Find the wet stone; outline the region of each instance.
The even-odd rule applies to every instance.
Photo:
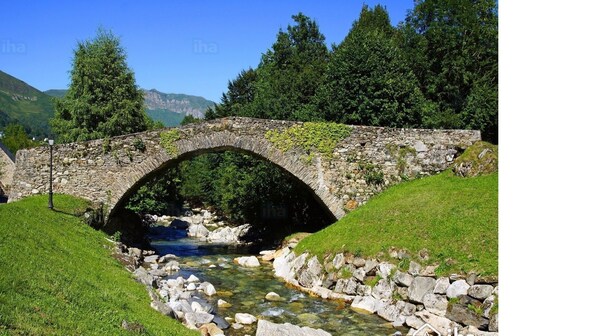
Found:
[[[235,321],[238,323],[246,325],[252,324],[256,322],[257,320],[258,319],[254,316],[250,314],[244,313],[239,313],[235,314]]]
[[[270,293],[266,294],[265,299],[269,301],[284,301],[284,299],[280,297],[277,293],[273,292],[268,292]]]

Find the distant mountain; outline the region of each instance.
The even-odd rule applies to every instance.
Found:
[[[49,96],[18,79],[4,72],[0,71],[0,128],[10,123],[17,122],[23,125],[29,134],[33,136],[42,137],[46,136],[50,134],[49,120],[53,115],[53,107]]]
[[[192,115],[197,118],[203,118],[206,110],[215,105],[215,103],[200,96],[195,96],[183,94],[167,94],[154,89],[150,90],[144,90],[145,96],[146,111],[153,120],[162,122],[166,126],[179,126],[185,115]],[[66,90],[55,89],[46,91],[45,94],[55,97],[62,97],[66,94]]]
[[[52,89],[44,91],[45,94],[49,96],[54,97],[60,98],[64,97],[67,91],[66,89]]]
[[[179,125],[185,115],[192,115],[197,118],[203,118],[207,109],[215,105],[215,103],[200,96],[196,96],[181,94],[163,93],[154,89],[149,90],[144,90],[145,94],[146,111],[154,120],[158,120],[162,122],[167,126],[172,126]]]

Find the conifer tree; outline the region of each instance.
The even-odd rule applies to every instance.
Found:
[[[51,121],[51,125],[60,142],[71,142],[88,140],[114,136],[147,130],[151,123],[144,109],[144,94],[136,85],[133,72],[126,63],[126,53],[118,38],[111,32],[100,29],[94,39],[77,43],[70,75],[71,82],[64,98],[54,100],[55,108],[55,116]]]

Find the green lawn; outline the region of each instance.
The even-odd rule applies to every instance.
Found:
[[[498,275],[498,173],[480,177],[466,178],[455,177],[450,170],[437,175],[399,184],[374,197],[366,204],[360,207],[329,227],[302,240],[297,247],[298,254],[307,251],[322,257],[328,254],[343,251],[363,256],[375,256],[393,261],[407,268],[408,262],[401,262],[388,256],[388,252],[391,247],[407,250],[413,260],[423,264],[438,264],[437,274],[460,273],[476,271],[484,275]],[[427,249],[430,260],[424,261],[419,259],[418,254],[422,249]]]
[[[138,334],[121,329],[121,321],[136,322],[144,326],[146,335],[198,335],[174,320],[161,315],[150,307],[148,294],[110,254],[105,234],[94,230],[72,215],[85,209],[85,202],[71,197],[55,195],[56,212],[47,209],[47,197],[32,197],[13,203],[0,205],[0,335],[121,335]]]

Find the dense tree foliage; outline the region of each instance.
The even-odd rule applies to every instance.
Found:
[[[482,131],[483,139],[498,143],[498,22],[496,2],[492,0],[475,1],[465,0],[418,0],[404,22],[397,27],[391,26],[387,11],[379,5],[371,9],[365,6],[347,36],[338,47],[334,48],[327,66],[323,83],[317,91],[315,108],[317,112],[324,113],[325,119],[345,123],[397,127],[453,128],[478,129]]]
[[[322,74],[325,70],[329,55],[325,42],[325,38],[320,32],[317,23],[303,14],[293,15],[294,25],[289,25],[285,31],[279,31],[275,42],[262,56],[261,62],[257,69],[243,70],[233,81],[228,83],[228,92],[223,94],[220,104],[206,114],[206,119],[210,119],[233,115],[260,118],[309,121],[323,118],[310,107],[315,93],[322,82]]]
[[[249,104],[253,102],[255,94],[255,88],[257,77],[256,71],[250,68],[248,71],[243,70],[233,81],[229,81],[227,87],[228,91],[222,94],[221,103],[215,106],[214,109],[210,108],[205,114],[205,119],[214,119],[229,116],[255,116],[249,112]]]
[[[458,128],[481,129],[484,139],[497,143],[498,139],[498,24],[497,3],[493,0],[472,1],[468,0],[417,0],[414,8],[399,27],[400,47],[406,54],[411,68],[418,78],[420,87],[426,98],[435,104],[435,108],[425,110],[422,126],[438,128]]]
[[[376,6],[373,10],[364,5],[358,21],[354,23],[348,35],[340,45],[334,49],[326,70],[323,83],[318,90],[317,97],[316,111],[324,114],[326,119],[342,123],[366,125],[398,127],[416,127],[421,125],[421,112],[429,107],[418,85],[417,79],[409,68],[404,56],[399,48],[396,29],[391,25],[388,14],[384,8]]]
[[[36,142],[29,138],[23,126],[19,124],[8,124],[3,130],[3,135],[0,139],[5,146],[15,155],[18,150],[32,147],[36,145]]]
[[[126,206],[129,209],[138,213],[147,213],[158,214],[177,213],[182,201],[180,194],[181,176],[179,169],[175,168],[167,170],[159,175],[153,177],[136,191],[130,198]]]
[[[92,40],[79,42],[74,54],[72,69],[70,74],[71,82],[64,98],[55,100],[55,116],[51,121],[52,129],[61,142],[67,142],[87,140],[143,131],[151,127],[149,120],[144,110],[144,100],[143,91],[136,86],[133,71],[127,67],[126,54],[120,43],[120,39],[109,32],[99,30],[97,36]]]
[[[197,123],[201,121],[201,120],[202,119],[196,118],[192,115],[185,115],[183,119],[180,124],[183,125],[191,124],[193,123]]]
[[[136,85],[133,72],[126,63],[126,54],[118,38],[110,32],[100,30],[94,39],[78,43],[75,53],[71,73],[71,82],[63,99],[54,99],[55,109],[55,116],[51,121],[52,127],[60,142],[74,142],[114,136],[165,127],[161,122],[154,122],[146,115],[144,107],[144,93]],[[153,178],[133,195],[126,208],[139,212],[166,212],[172,209],[175,204],[180,202],[178,188],[180,183],[178,171],[174,170]]]
[[[300,13],[292,17],[295,23],[294,27],[289,25],[286,32],[280,31],[274,44],[263,56],[257,71],[257,79],[255,85],[255,96],[250,106],[250,112],[256,117],[289,120],[300,120],[307,121],[319,118],[312,109],[308,108],[314,94],[322,82],[322,73],[324,72],[329,55],[325,42],[325,37],[320,33],[317,23]]]
[[[232,221],[238,223],[250,222],[256,226],[260,232],[259,236],[269,235],[273,238],[280,238],[291,232],[299,230],[310,231],[330,223],[332,217],[320,208],[310,190],[281,169],[261,159],[237,152],[224,152],[201,155],[188,162],[181,165],[182,174],[181,195],[192,204],[201,204],[217,208]],[[268,226],[270,230],[264,230]],[[282,230],[271,230],[276,228]]]

